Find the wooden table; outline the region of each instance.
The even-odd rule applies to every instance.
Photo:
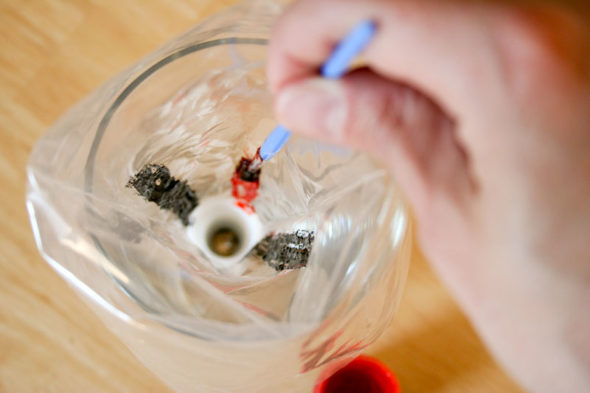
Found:
[[[235,0],[0,0],[0,174],[1,178],[0,237],[0,392],[170,392],[168,388],[139,363],[133,356],[99,321],[57,274],[52,271],[39,255],[34,244],[24,206],[25,170],[28,156],[36,140],[64,111],[111,76],[203,18],[232,4]],[[368,352],[384,360],[398,375],[405,392],[433,393],[438,392],[520,392],[518,388],[498,367],[487,353],[465,318],[416,250],[404,299],[398,317],[387,332]]]

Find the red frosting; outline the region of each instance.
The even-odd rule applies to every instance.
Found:
[[[258,150],[255,156],[252,158],[243,157],[238,164],[235,172],[231,180],[232,184],[232,194],[235,199],[238,206],[249,213],[253,213],[255,210],[252,203],[258,194],[259,182],[262,161]]]
[[[242,209],[251,213],[255,211],[252,203],[258,194],[259,182],[258,180],[254,181],[246,181],[240,178],[240,174],[235,173],[231,179],[232,185],[232,195],[236,200],[236,204]]]

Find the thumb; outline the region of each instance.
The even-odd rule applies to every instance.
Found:
[[[439,106],[426,96],[406,85],[383,78],[366,69],[354,71],[340,80],[329,80],[318,78],[311,78],[290,83],[279,90],[276,100],[276,112],[280,122],[294,131],[314,139],[367,152],[383,162],[393,173],[419,214],[420,207],[426,204],[431,192],[443,192],[455,198],[471,189],[467,165],[467,157],[455,137],[453,121]]]

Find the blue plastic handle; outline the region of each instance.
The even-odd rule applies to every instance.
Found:
[[[321,69],[321,72],[324,77],[331,79],[336,79],[344,75],[355,57],[359,55],[370,42],[376,31],[376,26],[374,22],[370,21],[365,21],[360,23],[339,43]],[[264,162],[276,155],[285,144],[291,135],[290,131],[282,125],[278,125],[268,136],[263,143],[260,149],[260,156]]]
[[[376,31],[376,26],[374,22],[370,21],[364,21],[357,25],[337,46],[329,58],[324,64],[321,70],[323,76],[330,79],[335,79],[339,78],[345,74],[353,60],[359,55],[370,42]]]
[[[268,136],[263,143],[260,148],[259,154],[263,161],[266,161],[271,158],[278,153],[278,152],[285,144],[290,137],[291,133],[287,128],[279,124],[275,128]]]

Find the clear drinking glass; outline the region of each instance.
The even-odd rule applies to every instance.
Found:
[[[45,259],[76,289],[107,325],[151,371],[178,392],[311,392],[313,385],[355,356],[377,338],[390,321],[400,299],[408,267],[409,237],[407,214],[398,189],[387,170],[368,156],[294,136],[282,152],[263,166],[255,216],[266,234],[304,230],[315,232],[315,242],[306,268],[277,272],[250,254],[235,262],[236,270],[221,270],[191,239],[190,230],[200,224],[193,220],[187,227],[173,215],[142,199],[125,185],[130,177],[148,163],[165,164],[176,178],[186,180],[203,202],[230,199],[230,179],[240,156],[252,154],[275,125],[264,69],[270,25],[281,7],[271,2],[251,1],[218,15],[171,42],[111,80],[64,115],[35,146],[28,168],[27,205],[37,244]]]

